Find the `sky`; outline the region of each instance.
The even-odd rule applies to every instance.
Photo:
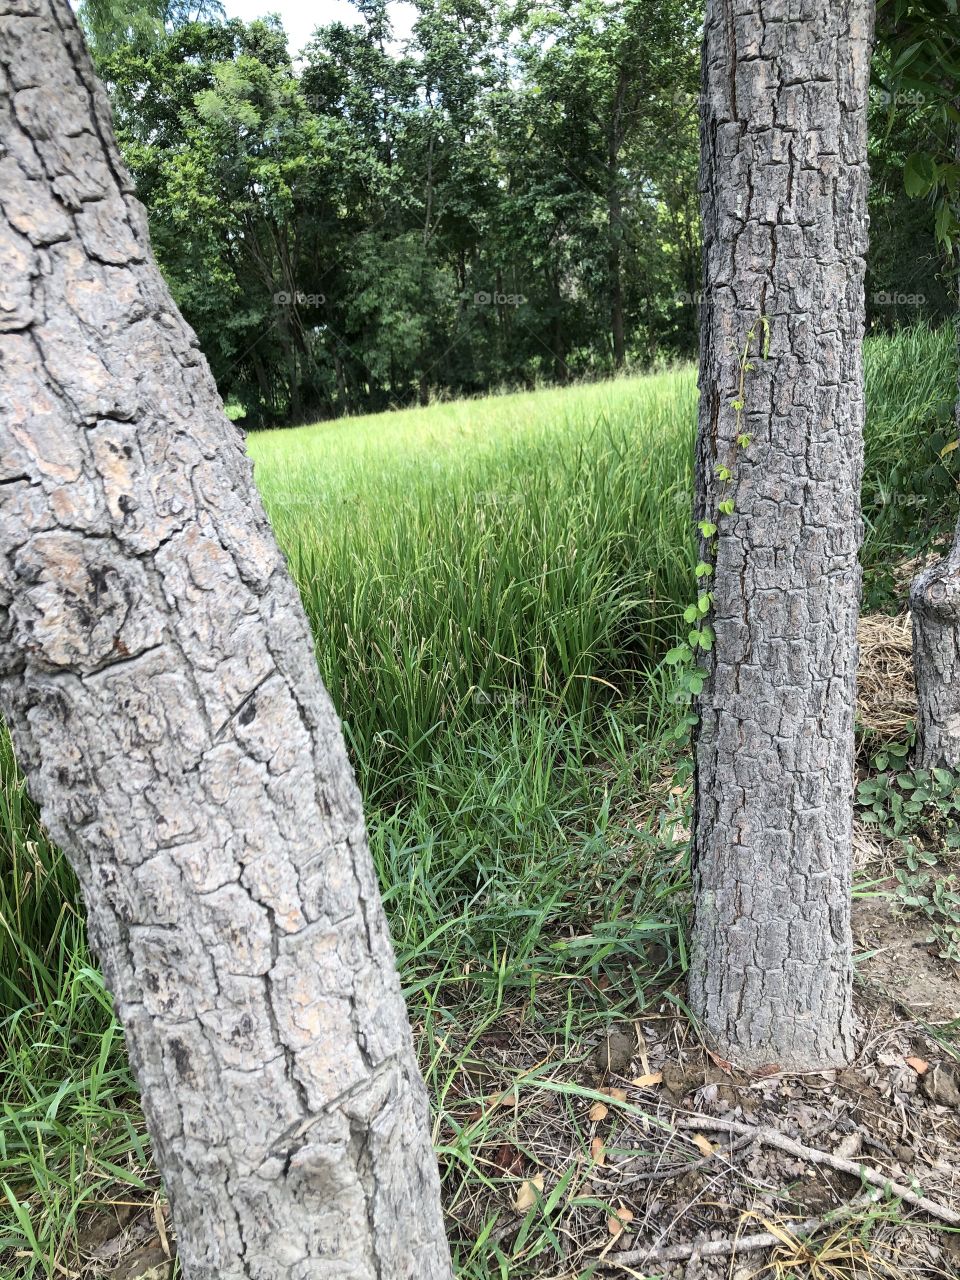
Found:
[[[295,56],[309,39],[316,27],[335,21],[342,21],[352,25],[360,21],[356,8],[346,0],[260,0],[224,0],[227,17],[239,17],[246,21],[274,12],[279,14],[288,37],[291,54]],[[408,36],[415,16],[414,5],[398,0],[394,0],[389,5],[396,39],[401,42]]]

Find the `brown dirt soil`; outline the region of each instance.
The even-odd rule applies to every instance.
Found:
[[[635,1020],[615,1024],[601,1043],[585,1047],[578,1063],[533,1029],[530,1009],[509,1012],[473,1049],[489,1065],[500,1064],[499,1089],[486,1074],[481,1097],[471,1079],[455,1080],[443,1107],[442,1138],[451,1142],[472,1123],[480,1130],[471,1151],[492,1177],[493,1191],[448,1178],[451,1234],[467,1245],[495,1211],[493,1237],[511,1264],[508,1275],[556,1280],[604,1274],[685,1280],[811,1280],[956,1278],[960,1273],[960,1239],[943,1222],[828,1163],[838,1157],[870,1168],[879,1179],[918,1190],[960,1223],[960,1064],[950,1044],[931,1035],[929,1023],[947,1023],[956,1005],[956,981],[932,954],[905,941],[896,959],[891,941],[905,938],[903,922],[881,901],[858,910],[858,928],[891,962],[882,971],[895,999],[888,999],[865,973],[857,987],[862,1049],[846,1070],[794,1075],[776,1070],[749,1075],[705,1052],[676,1008],[676,993]],[[529,1257],[529,1187],[548,1197],[565,1183],[550,1222],[562,1255]],[[701,1257],[705,1243],[720,1247],[761,1231],[773,1231],[774,1241],[762,1250],[736,1249],[720,1258]],[[785,1152],[757,1134],[766,1129],[802,1145],[802,1154]],[[829,1219],[809,1233],[795,1230],[796,1223],[816,1217]],[[675,1262],[657,1258],[678,1247],[694,1255]],[[914,998],[925,1003],[915,1016],[907,1007]]]
[[[857,965],[858,978],[925,1023],[935,1026],[960,1021],[960,967],[939,957],[937,948],[930,944],[929,923],[924,918],[910,915],[899,910],[895,902],[886,897],[872,897],[854,900],[853,923],[856,948],[860,954]]]
[[[908,1185],[960,1218],[960,1061],[926,1026],[952,1007],[944,973],[879,901],[857,909],[857,936],[874,944],[896,1004],[885,997],[862,963],[858,1002],[862,1049],[846,1070],[799,1075],[777,1072],[747,1074],[705,1052],[678,1010],[676,989],[634,1019],[620,1020],[589,1044],[566,1046],[561,1031],[545,1029],[544,1017],[562,1013],[567,991],[538,990],[535,1010],[528,1003],[506,1011],[480,1035],[460,1043],[454,1030],[433,1063],[433,1083],[446,1082],[438,1117],[440,1143],[453,1151],[467,1134],[474,1174],[457,1158],[443,1161],[450,1236],[466,1255],[484,1226],[509,1265],[510,1280],[575,1280],[586,1275],[678,1280],[954,1280],[960,1273],[960,1233],[951,1236],[942,1222],[823,1162],[837,1156],[871,1167],[883,1180]],[[167,1280],[155,1207],[88,1238],[83,1280]],[[774,1244],[713,1259],[697,1256],[706,1242],[732,1242],[766,1230],[774,1232]],[[537,1207],[560,1189],[548,1221],[557,1248],[531,1253],[531,1240],[542,1240]],[[810,1156],[780,1151],[758,1134],[768,1128],[801,1144]],[[657,1254],[679,1246],[694,1255],[678,1262],[656,1261]],[[811,1232],[799,1232],[795,1224],[812,1218],[829,1219]],[[906,1011],[911,998],[925,1001],[918,1020]],[[920,986],[917,972],[929,965],[930,982]]]

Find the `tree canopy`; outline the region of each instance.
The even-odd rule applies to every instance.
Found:
[[[228,21],[214,2],[192,6],[137,0],[86,0],[83,14],[100,71],[111,91],[121,147],[147,209],[157,256],[178,303],[198,333],[225,398],[243,406],[251,425],[299,421],[405,404],[435,393],[460,394],[603,374],[625,364],[644,367],[694,352],[701,273],[697,191],[700,14],[675,0],[571,0],[420,0],[409,41],[395,40],[386,0],[357,0],[356,22],[319,26],[300,58],[293,58],[279,20]],[[943,141],[953,107],[932,84],[931,64],[945,57],[934,8],[950,0],[882,4],[872,109],[873,233],[868,282],[869,323],[882,327],[949,315],[947,198],[933,210],[910,196],[945,193],[956,169]]]

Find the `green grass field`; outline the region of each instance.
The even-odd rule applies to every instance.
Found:
[[[475,1279],[508,1275],[494,1228],[508,1179],[486,1156],[493,1140],[487,1120],[466,1123],[460,1106],[475,1043],[506,1024],[575,1050],[587,1029],[647,1006],[683,968],[684,848],[671,837],[681,801],[669,794],[670,754],[663,737],[675,720],[663,658],[691,592],[690,457],[696,414],[695,373],[683,369],[648,378],[468,401],[251,437],[257,481],[314,625],[320,667],[342,716],[366,801],[371,840],[436,1110],[436,1138],[461,1274]],[[118,1028],[86,945],[71,873],[39,827],[5,740],[0,741],[0,1013],[3,1020],[0,1135],[0,1276],[68,1275],[78,1232],[106,1206],[152,1200],[157,1184]],[[939,450],[951,438],[955,372],[952,335],[913,331],[867,343],[869,434],[864,484],[866,603],[873,609],[900,610],[891,568],[955,522],[956,483]],[[548,1227],[532,1225],[526,1240],[530,1258],[552,1256]]]

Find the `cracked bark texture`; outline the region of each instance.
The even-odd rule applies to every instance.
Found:
[[[960,766],[960,529],[959,525],[950,554],[926,569],[912,581],[910,595],[913,637],[913,665],[918,704],[915,762],[919,767]]]
[[[388,1280],[450,1277],[427,1109],[352,774],[338,721],[318,676],[307,621],[262,509],[240,441],[226,419],[210,372],[153,263],[144,215],[118,157],[106,103],[66,0],[0,0],[0,702],[46,823],[77,869],[88,910],[89,932],[124,1026],[157,1158],[173,1203],[184,1275],[190,1280]]]
[[[695,735],[694,893],[689,1000],[711,1043],[726,1057],[750,1068],[770,1063],[801,1070],[842,1064],[852,1057],[850,905],[858,564],[864,402],[861,355],[867,212],[866,110],[873,9],[868,0],[707,0],[701,112],[701,183],[706,284],[702,311],[696,514],[718,522],[712,624],[716,634]],[[735,409],[743,346],[751,326],[757,333],[747,374],[742,430],[753,439],[738,449]],[[762,315],[770,325],[769,360],[762,359]],[[717,503],[732,496],[736,513],[717,519]],[[731,468],[732,483],[720,485],[717,465]]]

